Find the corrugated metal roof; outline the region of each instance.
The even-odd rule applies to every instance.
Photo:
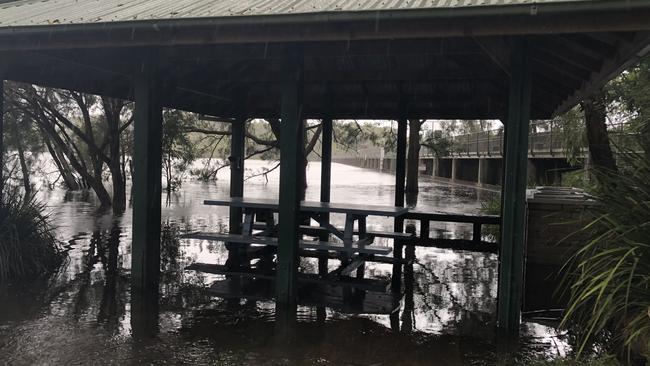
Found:
[[[444,9],[553,3],[582,2],[594,0],[340,0],[336,1],[328,0],[23,0],[0,4],[0,27],[14,27],[65,24],[76,24],[173,19],[208,18],[302,14],[399,10],[416,9]]]

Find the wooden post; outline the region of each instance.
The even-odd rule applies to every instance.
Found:
[[[527,181],[527,152],[531,97],[531,74],[530,61],[527,52],[527,39],[522,37],[514,39],[511,54],[511,74],[508,115],[505,127],[505,140],[504,179],[502,191],[502,210],[501,245],[499,267],[498,300],[497,316],[498,326],[501,330],[514,334],[518,333],[523,289],[523,275],[525,235],[525,200]]]
[[[161,94],[161,85],[157,69],[157,60],[155,56],[149,55],[143,58],[135,73],[134,78],[135,117],[134,128],[134,150],[133,207],[132,262],[131,274],[132,278],[132,290],[145,289],[157,292],[160,268],[161,199],[161,146],[163,117],[160,98]]]
[[[0,206],[3,202],[4,180],[3,172],[4,162],[4,80],[0,78]]]
[[[333,122],[331,118],[326,118],[322,120],[322,140],[321,163],[321,178],[320,201],[323,202],[330,202],[331,192],[331,171],[332,149],[332,142]],[[320,275],[326,275],[328,271],[328,258],[324,256],[319,258],[318,265],[318,271]],[[323,220],[329,224],[329,213],[322,213]],[[329,234],[325,233],[319,239],[326,242],[329,238]],[[323,251],[322,255],[327,255],[327,251]]]
[[[395,167],[395,175],[396,179],[395,188],[395,206],[400,207],[404,207],[405,182],[406,170],[406,152],[407,138],[406,140],[408,122],[406,118],[398,119],[397,145]],[[391,288],[393,292],[401,292],[401,274],[402,270],[401,263],[396,263],[393,265],[392,284]],[[400,262],[403,257],[403,244],[396,238],[394,248],[394,258]],[[403,232],[403,218],[395,218],[394,227],[394,232]]]
[[[244,168],[245,146],[245,128],[246,118],[238,118],[231,123],[231,152],[229,157],[230,167],[230,197],[243,197],[244,191]],[[241,266],[245,256],[245,246],[238,244],[227,244],[228,256],[227,265],[235,268]],[[242,208],[234,207],[230,207],[229,218],[229,233],[234,234],[242,234]]]
[[[277,266],[276,293],[278,303],[292,305],[296,304],[296,291],[299,241],[300,203],[301,177],[300,170],[302,162],[302,134],[303,122],[301,118],[301,88],[302,58],[297,49],[293,49],[285,61],[281,91],[281,116],[280,167],[279,218],[279,243],[277,258]]]

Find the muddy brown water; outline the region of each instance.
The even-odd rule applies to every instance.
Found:
[[[497,288],[497,255],[431,248],[416,248],[412,282],[407,285],[399,316],[399,331],[386,315],[350,315],[327,309],[299,307],[297,320],[289,338],[279,341],[274,302],[228,301],[209,296],[202,288],[223,277],[183,270],[193,262],[224,263],[227,253],[222,243],[170,239],[163,242],[160,296],[156,304],[141,306],[132,302],[129,287],[131,218],[130,211],[119,217],[98,210],[92,194],[79,192],[69,193],[56,189],[43,195],[57,227],[56,232],[67,248],[69,256],[59,273],[47,280],[12,289],[0,295],[0,363],[20,365],[125,364],[293,365],[469,365],[496,364],[502,341],[494,332]],[[190,230],[227,230],[228,208],[203,206],[203,199],[228,197],[228,171],[223,169],[217,182],[205,183],[189,180],[168,201],[163,197],[163,219],[167,239]],[[332,177],[332,202],[391,205],[394,193],[394,176],[334,163]],[[494,192],[437,183],[422,177],[418,208],[463,213],[476,213],[482,200]],[[527,364],[530,360],[564,355],[569,349],[564,336],[548,326],[527,320],[522,326],[520,340],[509,347],[516,363]],[[277,198],[278,174],[248,180],[245,185],[245,197]],[[431,227],[432,235],[471,238],[471,226],[440,223]],[[318,200],[320,167],[318,163],[309,163],[307,200]],[[369,264],[366,270],[369,278],[389,278],[391,265]],[[392,228],[392,219],[375,217],[368,220],[368,230]],[[261,162],[248,162],[250,175],[265,166]],[[302,268],[313,271],[317,263],[303,259]],[[139,330],[144,321],[150,331],[144,337]],[[344,217],[333,214],[332,220],[342,226]]]

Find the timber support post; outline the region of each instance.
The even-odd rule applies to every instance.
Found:
[[[332,146],[333,122],[331,118],[326,118],[322,120],[322,137],[321,160],[321,177],[320,200],[322,202],[330,202],[331,196],[331,176]],[[327,252],[323,251],[323,256],[318,259],[318,273],[323,276],[327,274],[328,270],[328,263]],[[324,233],[320,238],[321,241],[328,241],[330,234]],[[322,213],[323,220],[329,224],[329,213]]]
[[[404,207],[404,203],[406,170],[406,153],[408,120],[405,118],[399,118],[398,123],[396,156],[395,165],[395,175],[396,179],[395,188],[395,201],[394,203],[396,207]],[[392,283],[391,287],[393,292],[398,293],[401,291],[401,274],[402,272],[401,261],[403,257],[403,244],[397,239],[395,239],[394,250],[394,257],[396,261],[393,266]],[[400,217],[396,217],[394,224],[394,232],[403,232],[404,220]]]
[[[231,123],[231,152],[229,157],[230,169],[230,198],[243,197],[244,191],[244,169],[245,147],[245,137],[246,119],[240,117]],[[228,266],[239,267],[246,261],[246,251],[245,246],[236,244],[234,245],[227,245],[228,253]],[[229,211],[229,234],[242,234],[242,216],[243,212],[242,208],[230,206]]]
[[[301,114],[301,91],[302,57],[298,48],[293,48],[285,61],[281,91],[280,176],[279,209],[279,222],[276,287],[276,296],[278,304],[282,306],[287,305],[291,308],[295,307],[299,243],[300,206],[301,176],[300,171],[302,163],[303,125]]]
[[[161,101],[161,85],[154,55],[148,55],[142,59],[135,72],[134,83],[135,116],[134,127],[134,149],[133,210],[132,261],[132,290],[145,289],[157,293],[160,269],[161,202],[161,160],[162,150],[161,143],[162,137],[163,119]]]
[[[4,186],[4,178],[3,174],[4,164],[4,80],[0,77],[0,205],[2,205],[4,197],[3,198]]]
[[[502,210],[501,243],[499,266],[497,320],[499,329],[510,334],[517,334],[519,329],[524,277],[525,213],[525,204],[527,180],[527,151],[530,116],[531,92],[531,67],[527,49],[527,39],[523,37],[513,39],[511,54],[511,75],[509,97],[508,115],[505,125],[505,141],[504,178],[502,192]]]

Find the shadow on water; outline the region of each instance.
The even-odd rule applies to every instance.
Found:
[[[69,245],[69,261],[54,278],[0,295],[0,364],[106,364],[141,363],[250,365],[432,365],[494,364],[497,360],[497,339],[494,332],[497,259],[496,255],[431,248],[406,248],[405,257],[413,260],[403,268],[404,294],[399,311],[391,315],[346,314],[323,307],[278,308],[272,301],[214,298],[205,290],[211,283],[225,277],[183,270],[193,262],[224,263],[228,255],[222,243],[180,240],[179,234],[191,230],[226,230],[228,209],[202,206],[203,199],[228,196],[228,185],[186,182],[182,194],[175,195],[163,210],[164,226],[162,234],[160,292],[153,294],[132,293],[129,287],[131,218],[129,212],[119,218],[98,210],[92,196],[55,190],[46,197],[55,214],[58,235]],[[391,204],[393,176],[335,165],[334,182],[333,201],[354,202],[360,199],[370,204]],[[420,203],[423,208],[473,213],[480,205],[476,191],[425,182],[421,190]],[[517,344],[517,360],[554,356],[565,351],[562,339],[550,329],[533,323],[523,325],[523,337]],[[270,183],[247,182],[246,195],[261,197],[277,194],[277,182],[270,178]],[[433,235],[467,236],[470,228],[442,224],[432,229]],[[389,278],[391,265],[369,264],[365,271],[369,278]],[[308,198],[317,196],[319,170],[310,168]],[[301,263],[303,270],[315,273],[318,262],[305,258]],[[373,230],[392,226],[392,220],[379,220],[369,224]],[[373,189],[362,185],[369,180],[373,182]],[[334,216],[332,220],[338,225],[343,218]],[[339,264],[330,260],[330,270]],[[347,177],[337,180],[337,174]]]

